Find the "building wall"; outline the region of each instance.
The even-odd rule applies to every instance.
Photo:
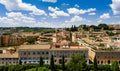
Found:
[[[14,65],[19,64],[18,59],[19,58],[0,58],[0,65]]]
[[[70,59],[73,53],[77,54],[80,53],[85,55],[87,63],[88,63],[89,58],[88,55],[88,50],[47,50],[49,49],[43,50],[31,50],[27,49],[29,50],[19,50],[19,57],[21,60],[23,64],[35,63],[39,63],[40,57],[41,55],[45,64],[50,64],[50,61],[51,55],[54,55],[55,62],[56,64],[60,64],[62,59],[62,56],[64,53],[65,59],[66,64]]]
[[[117,60],[120,65],[120,52],[116,51],[103,51],[105,52],[101,51],[97,51],[96,53],[96,57],[99,64],[112,64],[112,62],[116,60],[116,62]]]
[[[49,64],[50,63],[49,58],[49,51],[47,50],[19,50],[19,57],[21,60],[23,64],[27,64],[31,63],[35,64],[33,63],[39,63],[40,59],[40,57],[41,55],[45,64]]]
[[[51,50],[51,55],[54,55],[55,63],[57,64],[61,64],[63,54],[65,58],[65,63],[67,63],[70,59],[73,53],[74,54],[80,54],[78,53],[85,55],[85,57],[88,64],[89,57],[88,59],[88,50],[78,50],[80,49],[76,50],[69,50],[65,49],[67,50]]]
[[[9,35],[6,35],[2,36],[3,45],[9,45],[10,36]]]
[[[19,36],[13,36],[7,35],[4,35],[0,36],[0,46],[5,45],[19,45],[24,43],[25,42],[25,38],[23,38]]]

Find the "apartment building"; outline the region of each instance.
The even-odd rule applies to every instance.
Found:
[[[40,59],[40,57],[42,57],[44,61],[45,64],[49,64],[50,62],[49,58],[50,54],[49,50],[50,46],[51,45],[21,45],[19,48],[18,54],[19,52],[19,59],[21,59],[23,65],[24,64],[29,64],[34,63],[32,64],[37,63],[39,63]]]
[[[10,48],[8,49],[3,48],[2,51],[2,53],[0,53],[0,65],[15,65],[19,63],[18,54],[17,50],[16,52],[12,52],[14,51]]]
[[[62,59],[62,55],[66,56],[65,57],[65,62],[67,63],[70,59],[73,53],[75,54],[78,53],[84,54],[86,58],[87,63],[89,59],[88,58],[88,52],[87,48],[85,48],[82,46],[72,46],[66,47],[68,46],[63,46],[59,48],[57,47],[59,46],[54,47],[53,45],[52,47],[49,45],[21,45],[18,52],[19,53],[19,57],[23,64],[39,63],[40,59],[40,57],[41,55],[43,59],[45,64],[50,64],[50,59],[51,55],[54,55],[55,62],[56,64],[60,64]]]
[[[58,46],[53,46],[50,51],[50,54],[53,55],[54,55],[55,63],[57,64],[61,64],[62,62],[62,58],[63,54],[65,58],[65,63],[69,62],[70,58],[71,58],[72,54],[83,54],[85,57],[87,64],[89,60],[88,53],[88,49],[82,46],[71,46],[65,45],[61,46],[57,45]]]
[[[112,64],[112,62],[116,60],[116,62],[117,60],[120,65],[120,51],[107,51],[101,50],[103,51],[97,51],[95,52],[98,63],[99,64]]]
[[[117,60],[120,65],[120,51],[112,50],[113,51],[107,50],[93,50],[93,48],[89,54],[90,59],[93,63],[94,61],[94,57],[96,56],[98,64],[112,64],[112,62],[116,60],[116,62]]]

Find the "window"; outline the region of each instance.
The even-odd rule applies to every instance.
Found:
[[[59,59],[59,63],[62,64],[62,59]]]
[[[58,61],[56,60],[55,58],[54,62]]]
[[[49,54],[47,51],[46,54]]]
[[[24,52],[24,55],[26,55],[26,52]]]
[[[33,55],[35,55],[35,52],[33,52]]]
[[[28,55],[30,55],[30,52],[28,52]]]
[[[48,57],[45,58],[48,59]]]
[[[40,54],[40,52],[37,52],[37,54]]]
[[[103,61],[101,61],[101,64],[103,64]]]
[[[44,52],[41,53],[44,54]]]
[[[99,60],[98,63],[99,65]]]
[[[110,64],[110,60],[108,60],[108,64]]]

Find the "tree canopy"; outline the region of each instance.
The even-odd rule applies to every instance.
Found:
[[[81,54],[73,54],[68,64],[68,68],[70,68],[67,70],[72,71],[87,71],[85,70],[86,68],[86,61],[83,55]]]

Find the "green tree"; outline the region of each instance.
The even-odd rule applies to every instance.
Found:
[[[103,23],[102,23],[98,25],[99,28],[104,30],[108,30],[109,28],[109,26],[107,24]]]
[[[54,71],[55,71],[54,59],[54,57],[55,56],[51,55],[50,66],[51,70]]]
[[[40,60],[39,63],[40,67],[44,65],[44,62],[42,56],[40,56]]]
[[[86,71],[86,61],[84,57],[84,55],[80,54],[73,54],[71,57],[71,58],[68,64],[67,63],[68,69],[68,71]]]
[[[36,71],[38,71],[38,65],[36,68]]]
[[[29,44],[34,44],[37,39],[37,37],[27,37],[26,40]]]
[[[21,59],[19,59],[19,63],[21,66],[22,62]]]
[[[94,71],[97,71],[98,70],[98,66],[96,56],[94,58]]]
[[[114,71],[119,71],[119,66],[117,61],[114,61],[111,66],[111,70]]]
[[[63,54],[62,57],[62,71],[65,71],[65,59]]]

